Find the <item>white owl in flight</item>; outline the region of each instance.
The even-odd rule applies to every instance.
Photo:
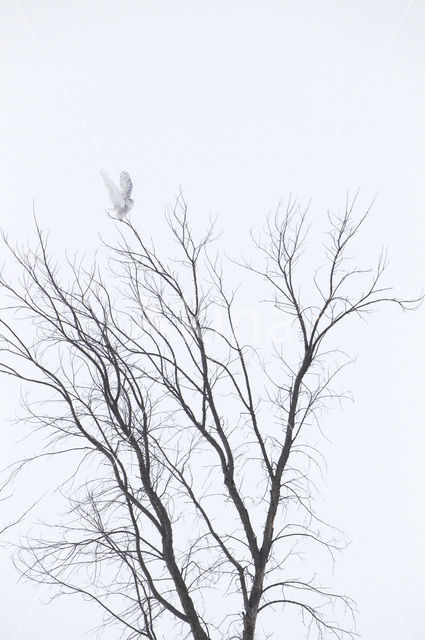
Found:
[[[133,186],[132,181],[129,175],[125,170],[120,173],[120,188],[113,182],[105,172],[101,170],[100,172],[103,179],[113,206],[112,210],[107,208],[107,212],[113,212],[117,219],[122,220],[132,208],[134,203],[130,196],[131,196]]]

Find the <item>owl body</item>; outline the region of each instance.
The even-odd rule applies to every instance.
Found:
[[[133,186],[129,173],[123,170],[120,174],[120,188],[114,183],[104,171],[100,171],[101,175],[103,179],[113,206],[112,209],[107,209],[108,212],[112,212],[118,220],[122,220],[126,216],[133,206],[134,202],[131,197]]]

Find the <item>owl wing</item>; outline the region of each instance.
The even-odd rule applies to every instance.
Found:
[[[111,201],[114,207],[121,207],[125,205],[124,199],[120,191],[113,181],[109,177],[105,172],[101,170],[100,173],[102,177],[108,192]]]
[[[127,198],[130,198],[132,193],[133,185],[132,181],[128,172],[124,171],[123,170],[120,174],[120,186],[122,191]]]

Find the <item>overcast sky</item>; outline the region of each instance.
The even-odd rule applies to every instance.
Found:
[[[98,170],[103,167],[114,175],[125,168],[133,175],[135,206],[132,216],[142,219],[148,235],[155,236],[164,207],[182,186],[199,229],[214,214],[223,233],[222,246],[235,255],[250,251],[249,229],[262,225],[264,217],[291,194],[311,204],[313,216],[344,205],[346,193],[360,189],[360,209],[378,195],[364,239],[364,249],[375,251],[386,245],[392,257],[388,278],[405,295],[416,294],[424,284],[425,126],[425,3],[421,0],[286,1],[282,0],[151,0],[2,0],[0,7],[0,102],[1,226],[23,241],[31,235],[33,198],[42,229],[48,230],[58,251],[64,248],[92,251],[112,226],[103,209],[108,205]],[[424,311],[409,315],[386,309],[349,336],[344,348],[359,359],[343,379],[356,400],[324,418],[331,445],[327,445],[327,515],[353,539],[338,564],[334,581],[358,601],[362,638],[394,640],[420,639],[423,635],[424,563],[423,453]],[[0,636],[8,640],[76,640],[97,620],[93,609],[74,598],[44,607],[34,586],[16,583],[17,577],[6,552],[0,548]],[[18,391],[2,380],[2,410],[6,443],[4,465],[15,456],[8,420],[13,416]],[[3,507],[11,515],[13,505]]]

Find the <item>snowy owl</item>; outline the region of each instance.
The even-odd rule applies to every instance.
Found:
[[[101,170],[100,172],[103,179],[113,205],[113,209],[107,209],[108,212],[113,212],[118,220],[122,220],[133,206],[134,201],[130,198],[133,186],[132,181],[129,175],[125,170],[120,173],[120,188],[118,188],[105,172]]]

